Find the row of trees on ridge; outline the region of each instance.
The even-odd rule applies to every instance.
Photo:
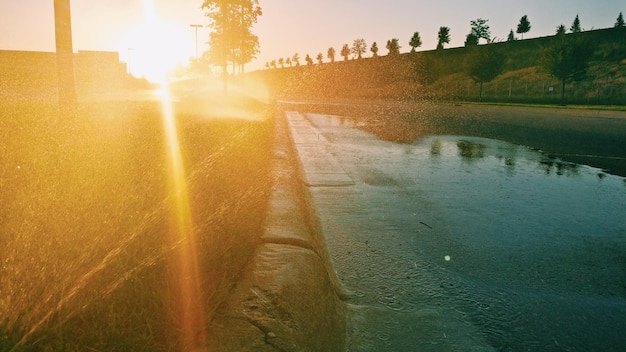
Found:
[[[466,36],[464,45],[467,47],[471,46],[478,45],[481,39],[485,40],[487,44],[499,41],[497,37],[491,37],[491,32],[487,19],[478,18],[478,19],[470,21],[471,28],[470,32]],[[351,46],[344,44],[341,49],[340,54],[344,61],[348,61],[351,54],[356,59],[361,59],[367,51],[367,45],[364,39],[360,38],[354,40]],[[270,61],[266,62],[265,67],[268,69],[289,66],[300,66],[300,57],[297,52],[293,56]],[[520,19],[515,32],[511,28],[506,41],[512,41],[517,40],[514,33],[521,34],[523,40],[524,34],[529,32],[532,27],[527,15],[523,15]],[[443,26],[439,28],[437,36],[437,50],[443,50],[445,44],[449,44],[451,39],[449,27]],[[387,55],[395,55],[400,54],[401,48],[398,37],[388,40],[385,47],[388,51]],[[421,47],[422,41],[419,32],[414,32],[408,43],[411,48],[411,53],[415,53],[417,48]],[[571,33],[577,33],[583,30],[581,26],[580,19],[577,14],[569,29]],[[335,62],[337,52],[333,47],[329,47],[326,53],[326,57],[331,63]],[[374,58],[379,56],[379,48],[377,42],[373,42],[369,50]],[[624,27],[625,25],[621,11],[613,27]],[[562,24],[556,27],[556,34],[566,34],[568,29]],[[325,56],[320,52],[316,57],[317,64],[323,64]],[[305,58],[306,65],[311,65],[315,62],[308,53]]]
[[[589,60],[594,52],[594,44],[575,35],[569,36],[564,25],[558,25],[556,31],[555,36],[546,43],[542,50],[541,64],[547,73],[558,79],[561,84],[561,101],[565,100],[565,87],[567,83],[581,80],[585,78]],[[483,84],[489,82],[502,73],[505,66],[506,58],[503,45],[492,45],[503,41],[491,37],[491,32],[487,20],[479,18],[470,22],[471,26],[471,31],[466,37],[465,45],[468,50],[464,66],[466,75],[479,84],[479,100],[482,100],[482,90]],[[340,53],[346,62],[351,55],[357,60],[362,58],[367,51],[367,46],[364,39],[355,39],[351,47],[344,43]],[[298,53],[291,57],[276,60],[266,63],[266,68],[275,68],[289,66],[300,66]],[[428,55],[428,59],[423,56],[417,66],[421,66],[423,75],[437,76],[427,70],[437,71],[434,65],[430,61],[438,55]],[[450,31],[448,27],[440,27],[438,34],[438,43],[436,53],[443,49],[444,45],[450,42]],[[400,54],[400,47],[398,38],[394,38],[387,41],[388,57],[392,58]],[[522,36],[530,31],[531,25],[527,15],[523,15],[520,20],[516,32]],[[418,58],[413,55],[422,44],[419,32],[415,32],[409,41],[411,48],[410,57]],[[575,34],[583,32],[578,14],[569,29],[570,33]],[[327,56],[331,63],[335,62],[336,51],[332,47],[327,50]],[[378,45],[375,41],[369,49],[372,53],[373,58],[379,57]],[[625,27],[622,13],[620,13],[614,27]],[[319,53],[316,57],[318,64],[322,64],[324,59],[323,53]],[[305,60],[308,65],[313,65],[313,59],[307,54]],[[516,40],[512,30],[506,42],[511,42]],[[487,45],[478,45],[481,39],[485,40]]]

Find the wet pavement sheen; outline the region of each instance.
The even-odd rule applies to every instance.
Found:
[[[614,350],[626,345],[626,274],[626,180],[593,168],[562,162],[525,147],[488,139],[454,136],[431,136],[410,144],[396,144],[380,140],[371,134],[358,129],[355,120],[333,116],[287,112],[287,117],[304,172],[304,178],[319,218],[333,264],[344,287],[350,293],[347,347],[348,351],[365,351]]]

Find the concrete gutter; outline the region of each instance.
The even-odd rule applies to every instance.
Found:
[[[317,160],[313,148],[306,149],[306,143],[317,143],[318,134],[306,127],[298,127],[299,114],[290,112],[287,117],[294,122],[289,129],[283,113],[276,116],[275,143],[272,168],[274,182],[262,241],[229,300],[218,311],[208,330],[208,346],[210,351],[345,351],[346,321],[346,307],[342,300],[345,296],[332,268],[323,237],[319,230],[317,217],[308,200],[308,192],[301,180],[307,185],[316,184],[342,184],[353,182],[334,160]],[[294,150],[294,143],[300,143],[305,155],[299,159]],[[318,172],[303,172],[302,167],[316,167]]]

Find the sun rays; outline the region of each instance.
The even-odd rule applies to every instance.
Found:
[[[177,127],[171,98],[167,84],[163,82],[161,94],[162,106],[162,116],[165,134],[168,159],[168,183],[171,196],[170,211],[171,242],[179,244],[172,267],[176,268],[169,276],[170,284],[174,292],[171,303],[175,318],[180,325],[181,339],[184,346],[184,350],[195,351],[206,349],[206,339],[204,306],[199,274],[198,256],[190,206],[189,196],[185,170],[181,153]]]

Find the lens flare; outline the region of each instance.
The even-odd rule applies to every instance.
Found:
[[[163,120],[169,165],[169,184],[171,196],[170,212],[171,216],[171,241],[177,245],[177,249],[172,267],[177,268],[170,273],[170,283],[174,291],[172,306],[176,320],[180,324],[181,338],[184,351],[199,351],[206,350],[206,340],[205,321],[202,290],[200,285],[198,256],[189,200],[189,196],[185,173],[171,97],[166,80],[163,78],[161,95]]]

